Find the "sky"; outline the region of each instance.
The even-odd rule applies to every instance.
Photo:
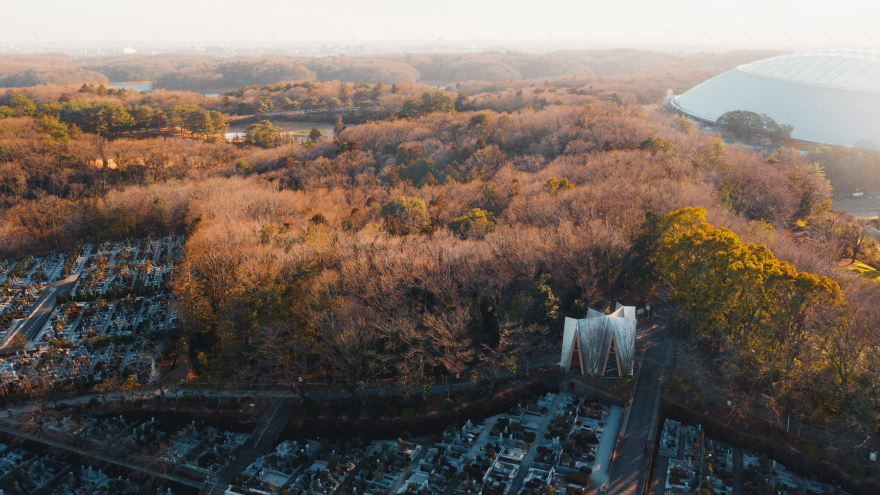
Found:
[[[694,45],[742,48],[817,47],[880,47],[880,1],[802,1],[754,0],[720,2],[688,0],[531,0],[308,0],[150,0],[145,2],[93,0],[4,0],[0,6],[4,19],[0,42],[123,42],[134,41],[223,44],[241,42],[361,42],[419,40],[495,40],[528,41],[572,40],[576,45],[615,46],[654,45],[662,47]]]

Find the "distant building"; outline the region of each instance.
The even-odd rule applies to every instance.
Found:
[[[715,123],[720,116],[729,111],[748,111],[766,115],[780,125],[792,125],[792,140],[813,143],[822,143],[869,148],[880,142],[880,101],[880,49],[829,49],[798,52],[765,59],[739,66],[704,82],[666,103],[678,111],[703,122]]]
[[[129,46],[127,46],[123,48],[123,53],[126,54],[135,54],[137,53],[137,49]]]
[[[617,303],[616,310],[609,316],[589,308],[586,319],[565,318],[561,363],[561,367],[566,373],[606,377],[620,377],[632,375],[634,366],[636,327],[636,308]]]
[[[228,55],[232,53],[230,49],[224,46],[206,46],[204,49],[204,53],[211,55],[220,56]]]
[[[673,105],[675,98],[675,96],[672,89],[667,89],[666,91],[666,95],[663,100],[664,106],[672,108],[675,105]]]

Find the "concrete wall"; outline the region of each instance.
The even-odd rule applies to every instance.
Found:
[[[568,377],[560,383],[561,391],[566,391],[589,400],[593,400],[616,406],[623,407],[626,405],[626,401],[608,393],[597,389],[581,381],[576,377]]]

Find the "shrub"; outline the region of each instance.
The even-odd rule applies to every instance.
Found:
[[[674,150],[674,145],[673,143],[658,137],[651,136],[640,143],[639,149],[650,151],[653,154],[662,153],[666,153]]]
[[[721,129],[734,135],[739,139],[750,139],[757,134],[767,138],[772,142],[782,142],[790,140],[791,136],[792,126],[788,125],[779,125],[771,118],[766,115],[748,111],[730,111],[720,116],[717,120],[717,124]]]
[[[669,480],[671,485],[679,485],[680,483],[680,479],[678,476],[674,476],[674,474],[672,477],[671,475]]]
[[[396,196],[381,207],[381,215],[393,219],[396,228],[399,234],[403,235],[420,232],[422,228],[430,223],[430,218],[425,202],[420,198],[400,196]]]
[[[409,407],[404,409],[403,410],[401,416],[403,420],[410,420],[414,419],[415,415],[415,412],[413,408]]]
[[[585,491],[583,488],[575,487],[566,485],[564,488],[566,493],[567,494],[580,495],[584,495]]]
[[[579,468],[580,472],[584,474],[589,475],[592,473],[592,469],[588,466],[583,466]]]
[[[378,420],[381,416],[381,411],[377,408],[372,408],[371,410],[370,408],[369,416],[371,420]]]
[[[565,474],[565,478],[566,482],[580,484],[578,485],[589,486],[590,477],[585,474],[577,472],[569,472]]]
[[[449,398],[445,398],[441,403],[441,410],[442,410],[447,412],[452,410],[454,406],[454,405],[453,401]]]
[[[488,211],[478,208],[474,208],[464,215],[451,220],[448,225],[451,231],[463,239],[471,238],[476,239],[483,239],[485,235],[494,230],[495,224],[493,215]]]
[[[309,221],[313,224],[318,225],[328,225],[329,223],[325,216],[321,213],[318,213],[312,217]]]
[[[563,177],[561,180],[554,177],[548,178],[543,187],[544,191],[552,195],[556,195],[560,190],[573,189],[573,186],[568,179]]]
[[[769,438],[770,442],[778,446],[784,446],[786,442],[785,435],[778,430],[774,430],[771,434]]]
[[[389,406],[386,410],[386,416],[389,418],[395,418],[399,417],[399,410],[394,406]]]

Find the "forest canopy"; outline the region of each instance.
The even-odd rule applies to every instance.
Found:
[[[351,393],[391,378],[411,394],[434,381],[462,375],[495,381],[506,368],[558,352],[562,318],[610,308],[615,301],[641,305],[658,300],[669,308],[669,325],[698,349],[731,394],[763,395],[769,403],[809,418],[843,418],[869,430],[880,416],[872,386],[877,377],[876,284],[838,266],[853,259],[877,265],[877,250],[860,222],[830,210],[831,185],[825,174],[837,164],[869,160],[850,150],[819,147],[808,157],[789,147],[756,149],[713,134],[654,103],[668,83],[697,84],[706,74],[688,69],[666,74],[652,71],[681,58],[658,58],[646,52],[607,52],[610,59],[631,56],[640,75],[612,75],[583,57],[584,75],[464,83],[443,89],[415,82],[346,81],[347,60],[262,61],[208,60],[194,76],[240,83],[217,98],[166,90],[143,93],[91,84],[19,88],[0,95],[0,257],[14,257],[73,247],[80,242],[174,234],[186,235],[185,251],[172,279],[181,326],[165,337],[197,376],[296,386],[298,376],[326,375]],[[407,65],[444,75],[446,61],[421,54]],[[528,75],[530,56],[507,54],[496,59]],[[242,139],[228,140],[221,134],[233,117],[246,130]],[[294,121],[312,129],[296,140],[280,128]],[[298,78],[245,85],[241,81],[289,75]],[[366,57],[358,70],[377,75]],[[308,71],[338,79],[316,82]],[[469,59],[447,57],[451,67]],[[323,135],[318,123],[335,129]]]

